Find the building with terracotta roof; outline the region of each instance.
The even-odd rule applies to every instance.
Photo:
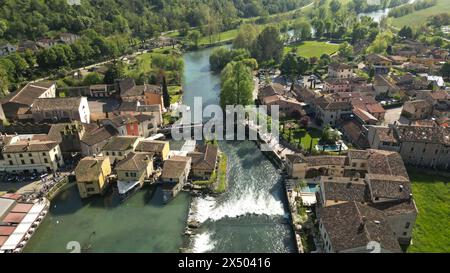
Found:
[[[34,101],[31,108],[31,111],[34,121],[38,122],[47,121],[53,122],[74,121],[78,121],[82,123],[90,123],[90,112],[88,102],[86,97],[71,97],[67,98],[39,98]]]
[[[413,200],[411,183],[401,157],[397,152],[370,149],[368,150],[349,150],[342,164],[341,171],[332,173],[334,165],[322,166],[318,169],[308,163],[311,158],[315,161],[323,159],[316,157],[304,157],[301,161],[297,160],[297,165],[304,164],[304,173],[306,178],[319,177],[319,190],[316,195],[318,210],[317,214],[320,222],[325,216],[321,213],[329,208],[354,202],[358,205],[368,206],[384,215],[380,221],[384,220],[392,230],[392,234],[397,242],[408,244],[412,235],[412,229],[417,216],[417,209]],[[322,232],[323,239],[326,248],[327,235]],[[338,236],[347,236],[336,234],[336,239],[342,239]],[[336,249],[329,249],[329,251],[336,251]]]
[[[48,139],[47,135],[16,135],[9,138],[8,142],[3,144],[0,159],[0,169],[6,172],[13,173],[43,173],[54,172],[64,165],[62,154],[58,142]]]
[[[183,187],[187,181],[190,172],[191,164],[192,159],[190,157],[178,156],[172,156],[171,158],[165,161],[162,172],[160,178],[162,186],[163,192],[163,198],[164,202],[167,202],[176,196]]]
[[[354,73],[353,72],[353,68],[352,66],[348,64],[338,63],[330,63],[328,67],[328,78],[342,79],[343,78],[349,78],[353,77]]]
[[[385,126],[370,126],[368,136],[370,147],[373,148],[399,152],[406,164],[418,166],[444,169],[448,169],[450,165],[450,128],[436,125],[434,126],[412,125],[395,125]]]
[[[197,147],[196,151],[187,153],[187,156],[191,158],[191,175],[196,178],[203,179],[208,179],[216,169],[218,156],[218,147],[210,144],[202,145]]]
[[[96,156],[94,157],[85,157],[80,160],[75,170],[75,174],[78,188],[81,198],[86,198],[95,195],[102,194],[108,186],[109,180],[108,176],[111,174],[111,169],[109,157],[104,157]]]
[[[125,156],[125,158],[118,162],[114,169],[117,174],[118,181],[117,183],[118,189],[120,194],[125,194],[131,190],[137,187],[139,188],[143,185],[144,181],[149,179],[153,172],[153,153],[141,153],[131,152]]]
[[[102,149],[103,155],[110,157],[111,164],[114,164],[123,159],[130,153],[134,151],[139,142],[142,138],[134,136],[114,136],[108,141]]]
[[[1,102],[6,118],[10,120],[31,119],[31,111],[29,111],[35,100],[39,98],[55,98],[56,94],[56,87],[55,83],[51,82],[39,82],[37,83],[29,83],[19,91],[10,94],[6,97],[1,100]]]

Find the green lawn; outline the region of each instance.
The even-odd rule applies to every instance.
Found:
[[[436,5],[426,9],[419,10],[404,16],[396,18],[392,18],[391,20],[393,26],[400,28],[406,25],[409,26],[417,26],[426,23],[427,19],[429,16],[441,13],[446,13],[450,12],[450,0],[438,0]]]
[[[432,176],[416,171],[409,172],[412,183],[414,199],[418,210],[418,215],[416,223],[413,230],[413,234],[412,245],[408,247],[408,252],[450,252],[450,178]]]
[[[284,52],[286,53],[291,52],[293,48],[296,48],[298,54],[304,57],[309,58],[314,56],[315,57],[319,57],[323,54],[327,54],[330,55],[334,53],[338,50],[339,45],[337,44],[333,44],[325,42],[317,41],[305,41],[300,44],[296,45],[291,45],[284,48]]]
[[[216,189],[215,190],[216,193],[222,193],[226,191],[227,187],[227,160],[228,160],[226,155],[224,154],[222,154],[219,161],[218,170],[218,184]]]
[[[152,54],[154,53],[145,53],[136,57],[136,61],[135,64],[129,66],[127,74],[131,77],[136,78],[142,73],[148,73],[152,71],[152,66],[151,68],[152,60]]]
[[[231,30],[225,31],[220,33],[220,35],[214,35],[212,39],[213,44],[214,43],[227,41],[232,40],[236,37],[238,33],[238,29],[233,29]],[[201,38],[199,44],[201,46],[210,44],[210,37],[208,36],[204,36],[202,37]]]
[[[322,133],[320,130],[313,128],[296,128],[291,130],[291,138],[289,141],[289,135],[288,130],[286,130],[282,132],[280,132],[285,140],[296,146],[298,146],[299,141],[300,142],[303,149],[305,150],[309,150],[311,146],[311,139],[313,149],[315,145],[317,145],[321,137]]]

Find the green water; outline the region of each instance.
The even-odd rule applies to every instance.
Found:
[[[67,188],[52,201],[50,212],[26,247],[25,252],[71,252],[66,249],[67,243],[74,241],[79,242],[84,252],[178,252],[183,242],[182,232],[184,228],[190,197],[187,193],[181,193],[169,205],[162,206],[162,195],[159,189],[151,188],[145,188],[123,203],[112,193],[104,197],[96,197],[85,200],[80,199],[76,185],[74,183],[67,186]]]

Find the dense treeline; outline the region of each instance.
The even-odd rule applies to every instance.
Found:
[[[367,0],[353,0],[347,4],[349,9],[354,11],[357,13],[369,12],[374,11],[381,9],[396,7],[400,5],[408,3],[409,0],[381,0],[378,5],[374,3],[370,4]]]
[[[118,33],[131,32],[137,36],[148,37],[158,32],[190,26],[192,27],[206,25],[212,22],[223,25],[225,28],[239,18],[243,18],[266,15],[290,10],[303,6],[306,0],[171,0],[81,0],[81,5],[68,5],[66,0],[1,0],[0,5],[0,39],[15,41],[27,39],[34,40],[41,37],[49,36],[66,31],[78,34],[84,30],[91,29],[104,36],[108,36]]]
[[[395,18],[404,16],[413,12],[417,10],[425,9],[433,6],[437,4],[437,0],[422,0],[411,4],[407,4],[390,10],[388,16],[391,17],[395,17]]]
[[[450,13],[441,13],[439,14],[438,14],[428,17],[428,21],[429,25],[436,26],[434,27],[439,27],[443,26],[450,25]]]

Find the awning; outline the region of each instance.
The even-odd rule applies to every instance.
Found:
[[[118,181],[117,184],[119,193],[121,194],[125,194],[126,193],[136,186],[136,185],[140,184],[140,181]]]
[[[22,220],[20,223],[2,246],[0,249],[1,251],[8,250],[14,250],[19,244],[25,236],[33,223],[34,223],[46,206],[45,202],[41,202],[33,205],[31,209]]]

